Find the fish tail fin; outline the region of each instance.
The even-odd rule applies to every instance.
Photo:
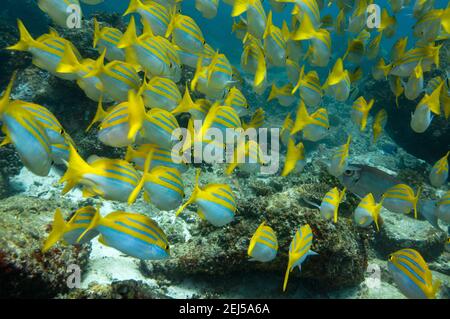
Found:
[[[263,125],[265,118],[265,114],[264,110],[260,107],[255,111],[250,120],[248,123],[244,123],[243,127],[244,129],[251,128],[255,128],[255,129],[260,127]]]
[[[176,6],[174,6],[171,11],[170,16],[171,16],[170,21],[168,25],[168,27],[166,31],[165,37],[167,38],[171,37],[170,36],[173,32],[175,25],[176,18],[177,14],[176,10]]]
[[[177,216],[189,205],[195,201],[199,190],[200,190],[199,185],[199,181],[201,170],[198,168],[196,171],[196,176],[194,189],[190,197],[186,203],[184,204],[177,210],[176,215]]]
[[[328,85],[333,85],[338,83],[344,78],[346,71],[343,67],[343,61],[340,57],[336,62],[335,66],[333,67],[332,71],[329,76],[328,81]]]
[[[20,37],[19,42],[14,45],[7,47],[8,50],[26,51],[32,46],[37,43],[36,42],[30,34],[23,23],[19,18],[17,21]]]
[[[305,126],[311,122],[311,118],[307,111],[305,103],[301,100],[301,101],[298,108],[295,121],[292,129],[290,135],[293,135],[298,132],[302,130]]]
[[[154,150],[152,149],[147,156],[145,161],[143,174],[141,179],[135,189],[133,190],[128,199],[128,204],[130,205],[135,202],[136,199],[139,193],[145,184],[146,178],[149,172],[152,159],[153,158]]]
[[[93,47],[96,48],[101,38],[101,29],[99,24],[96,18],[94,18],[94,32]]]
[[[124,34],[123,36],[117,45],[118,48],[126,48],[131,46],[135,43],[137,42],[138,38],[137,36],[136,25],[135,21],[134,16],[132,16],[128,25],[127,29]],[[135,0],[138,1],[140,0]]]
[[[79,243],[84,236],[90,231],[95,228],[99,225],[102,219],[101,215],[100,214],[99,209],[96,209],[96,211],[91,221],[91,222],[84,232],[77,238],[77,243]]]
[[[79,71],[82,67],[82,66],[72,48],[69,44],[65,44],[64,52],[60,61],[56,69],[57,72],[62,73],[75,73]]]
[[[54,221],[53,219],[52,229],[41,250],[43,254],[44,253],[47,252],[50,248],[60,240],[64,233],[65,227],[66,227],[66,223],[59,208],[57,208],[54,215]]]
[[[315,28],[311,20],[307,14],[304,14],[302,20],[297,29],[293,34],[291,38],[291,39],[295,41],[302,40],[307,40],[312,38],[315,36],[316,32]]]
[[[142,19],[141,22],[143,25],[143,34],[150,35],[148,36],[152,36],[154,35],[151,24],[146,19]]]
[[[134,89],[128,92],[128,97],[129,127],[128,135],[127,137],[129,141],[134,141],[137,134],[142,127],[146,115],[145,108],[142,97],[137,94]]]
[[[3,96],[0,99],[0,114],[2,113],[8,104],[10,100],[10,97],[14,83],[17,77],[17,71],[14,71],[12,75],[9,83],[7,87],[4,92]]]
[[[191,96],[187,85],[186,84],[185,91],[185,92],[182,99],[179,104],[171,113],[176,114],[182,113],[184,112],[188,112],[195,106],[195,102],[193,101]]]
[[[231,16],[234,17],[238,16],[247,11],[247,10],[249,6],[249,0],[235,0],[234,3]]]
[[[373,215],[373,219],[376,226],[378,232],[380,230],[379,228],[380,212],[382,207],[382,203],[378,203],[374,209]]]
[[[440,280],[437,279],[432,282],[432,296],[435,296],[437,294],[441,287],[442,283]]]
[[[102,71],[104,67],[104,63],[107,50],[106,48],[105,48],[100,56],[95,62],[95,64],[92,70],[83,77],[86,78],[97,76]]]
[[[271,90],[269,95],[267,99],[268,102],[276,98],[280,95],[281,90],[274,84],[272,84]]]
[[[108,113],[103,109],[102,103],[103,99],[103,95],[99,98],[97,110],[93,120],[92,121],[89,125],[86,130],[86,132],[88,132],[94,124],[101,121],[106,117]]]
[[[289,262],[288,264],[285,275],[283,285],[283,292],[287,291],[286,290],[289,277],[289,276],[291,269],[291,265]]]
[[[69,157],[69,161],[67,165],[67,169],[65,173],[58,182],[61,183],[67,182],[67,183],[62,192],[63,195],[72,189],[77,183],[82,176],[84,174],[88,172],[92,171],[92,167],[79,155],[74,146],[70,144],[69,147],[70,153]]]
[[[257,66],[255,75],[254,80],[254,85],[257,86],[261,84],[264,80],[266,77],[266,64],[263,52],[260,52],[258,55],[257,62]]]
[[[414,215],[415,219],[417,219],[417,205],[419,200],[420,194],[421,196],[422,189],[423,188],[419,187],[415,197],[414,196],[414,201],[413,205]]]
[[[123,15],[124,16],[129,15],[127,14],[135,13],[139,8],[143,6],[142,2],[139,0],[130,0],[129,3],[129,5],[127,9]]]
[[[300,87],[303,81],[304,75],[304,65],[303,65],[300,71],[298,80],[296,85],[292,90],[291,94],[294,94]]]
[[[191,84],[191,91],[195,91],[200,75],[203,68],[203,56],[200,56],[198,60],[197,61],[196,71],[192,79]]]
[[[270,31],[271,28],[273,24],[272,19],[272,11],[270,10],[268,15],[267,18],[266,27],[263,35],[263,39],[264,39],[269,35]]]

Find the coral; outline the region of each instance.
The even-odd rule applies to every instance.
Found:
[[[21,196],[12,196],[0,202],[0,297],[39,298],[49,298],[68,289],[66,282],[68,275],[67,270],[69,265],[76,264],[83,270],[87,263],[89,257],[90,245],[86,245],[82,247],[65,247],[55,246],[44,254],[40,250],[47,233],[51,229],[50,224],[56,207],[62,207],[62,209],[74,209],[75,205],[64,201],[46,200]]]

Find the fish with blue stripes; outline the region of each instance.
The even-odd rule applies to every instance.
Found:
[[[236,209],[237,209],[235,197],[230,186],[226,184],[209,184],[203,187],[199,187],[200,169],[197,169],[195,187],[190,197],[186,203],[177,210],[176,214],[177,216],[188,206],[193,203],[196,203],[198,207],[197,213],[200,217],[215,226],[220,227],[230,223],[234,220]]]
[[[232,11],[232,17],[236,17],[246,13],[247,31],[255,37],[259,39],[263,37],[266,26],[267,17],[263,6],[261,0],[235,0]]]
[[[145,106],[149,108],[160,108],[169,111],[173,111],[179,105],[182,100],[182,96],[180,91],[178,87],[174,81],[168,78],[160,77],[153,77],[148,81],[144,80],[142,87],[140,88],[139,95],[142,95],[144,102]]]
[[[51,231],[43,245],[41,251],[45,253],[58,242],[61,241],[65,244],[70,245],[74,245],[78,244],[81,245],[89,242],[99,234],[95,229],[88,231],[82,239],[78,243],[77,240],[81,234],[87,230],[98,210],[97,208],[91,206],[87,206],[79,209],[74,213],[70,220],[66,222],[63,217],[61,210],[58,207],[55,212]]]
[[[123,15],[125,16],[134,13],[138,13],[142,20],[146,21],[150,25],[152,29],[154,34],[160,36],[165,36],[168,27],[170,22],[170,14],[169,8],[155,1],[151,1],[146,4],[139,0],[130,0],[129,5],[126,11]]]
[[[52,21],[59,26],[65,28],[73,28],[81,21],[82,17],[82,13],[80,4],[79,0],[38,0],[37,3],[38,7],[44,12],[49,15]]]
[[[250,243],[247,252],[250,261],[269,262],[273,260],[276,256],[278,251],[278,244],[277,237],[274,231],[271,227],[266,225],[265,222],[262,222],[257,229],[250,240]]]
[[[102,100],[100,99],[95,117],[87,129],[88,131],[94,123],[101,122],[98,128],[98,139],[106,145],[114,147],[124,147],[134,143],[143,129],[144,123],[147,119],[144,104],[142,99],[135,91],[131,90],[128,93],[128,101],[119,104],[108,109],[107,111],[103,110],[102,104]]]
[[[293,238],[289,248],[289,259],[287,268],[284,279],[283,287],[283,291],[286,291],[289,275],[297,266],[301,272],[301,266],[308,256],[318,255],[317,253],[311,250],[313,235],[310,225],[307,224],[300,227],[296,232]]]
[[[188,167],[187,163],[183,159],[177,152],[172,152],[172,150],[165,149],[153,144],[142,144],[135,149],[129,145],[125,156],[125,160],[133,164],[136,169],[143,171],[146,157],[151,152],[153,153],[150,164],[150,170],[159,166],[166,167],[176,168],[179,172],[183,173],[187,171]]]
[[[426,72],[430,71],[433,64],[439,67],[439,54],[441,45],[433,46],[433,43],[432,43],[425,46],[413,48],[407,51],[392,62],[393,64],[390,74],[403,77],[406,77],[410,75],[419,62],[421,62],[423,71]]]
[[[184,196],[184,184],[180,173],[176,168],[164,166],[157,166],[150,170],[150,166],[152,162],[153,152],[151,151],[146,158],[144,170],[141,180],[129,197],[128,202],[130,204],[134,203],[141,190],[144,189],[144,200],[151,203],[161,210],[168,211],[178,208],[182,203]]]
[[[237,88],[236,87],[232,87],[229,91],[224,100],[223,105],[233,107],[241,117],[247,115],[248,113],[249,105],[246,98],[242,92]]]
[[[261,41],[257,38],[253,36],[248,32],[243,39],[244,48],[243,52],[241,56],[241,66],[244,71],[254,75],[253,87],[257,87],[263,84],[267,79],[267,69],[264,51]]]
[[[304,102],[300,100],[294,124],[291,131],[291,136],[301,131],[303,132],[303,138],[307,140],[315,142],[320,140],[324,138],[329,132],[329,126],[328,114],[325,108],[321,108],[317,110],[317,111],[310,115],[309,115]]]
[[[202,58],[199,59],[197,66],[196,71],[193,78],[191,82],[191,90],[193,91],[197,89],[201,92],[207,95],[211,91],[217,91],[222,92],[232,84],[234,83],[232,79],[233,77],[233,71],[230,62],[224,54],[219,54],[219,52],[216,52],[211,62],[207,67],[202,64]]]
[[[329,191],[325,195],[319,207],[321,215],[326,219],[333,219],[333,223],[337,223],[339,206],[343,200],[346,192],[346,187],[341,192],[336,186]]]
[[[371,99],[368,103],[363,96],[361,96],[354,102],[352,106],[351,117],[352,121],[359,127],[360,131],[364,131],[367,125],[368,116],[371,109],[374,104],[375,100]]]
[[[368,193],[364,198],[363,197],[354,212],[354,220],[356,224],[360,227],[367,227],[373,223],[374,223],[379,232],[380,220],[381,222],[380,212],[382,207],[382,203],[376,203],[372,193]]]
[[[336,177],[338,177],[342,175],[347,168],[348,166],[349,151],[351,139],[351,136],[349,135],[345,144],[340,146],[335,152],[332,157],[330,164],[328,167],[328,172],[332,175]]]
[[[267,58],[272,65],[277,66],[283,66],[286,64],[287,54],[287,40],[284,35],[281,29],[273,24],[272,17],[272,11],[270,11],[267,19],[266,28],[263,36],[264,42],[264,50]]]
[[[388,260],[388,269],[394,280],[398,288],[407,298],[416,299],[434,299],[439,291],[442,283],[438,280],[433,280],[433,276],[421,254],[417,250],[406,248],[408,249],[402,249],[389,255]]]
[[[61,184],[66,183],[62,193],[65,194],[78,185],[82,186],[83,196],[88,197],[99,196],[105,199],[114,200],[122,202],[127,202],[130,194],[136,187],[140,179],[140,175],[131,164],[123,160],[117,159],[99,158],[93,157],[87,162],[80,156],[74,147],[70,144],[70,154],[66,172],[59,181]]]
[[[202,53],[204,49],[206,42],[204,38],[203,34],[200,28],[197,24],[194,19],[189,16],[173,11],[171,15],[171,20],[168,27],[165,37],[167,38],[171,35],[172,42],[185,51],[192,53]]]
[[[382,198],[382,203],[385,208],[393,212],[407,214],[414,210],[414,216],[417,220],[417,204],[419,200],[421,191],[420,187],[415,195],[414,190],[409,186],[405,184],[398,184],[388,189],[383,195]]]
[[[55,30],[51,29],[49,33],[41,36],[35,40],[30,34],[20,19],[18,21],[18,25],[20,36],[19,42],[14,45],[7,47],[8,50],[26,51],[30,53],[33,57],[32,61],[34,65],[51,73],[54,75],[66,80],[76,80],[77,76],[78,75],[61,73],[57,72],[57,67],[64,53],[65,46],[70,45],[79,59],[81,56],[73,44],[69,41],[59,36]]]
[[[327,95],[328,95],[339,101],[343,102],[347,100],[350,94],[351,81],[350,79],[348,70],[345,70],[343,66],[343,62],[340,57],[336,62],[325,83],[323,87]]]
[[[298,79],[295,86],[292,90],[292,94],[299,90],[300,97],[304,102],[307,106],[312,107],[319,105],[322,101],[322,97],[323,95],[319,77],[316,71],[311,71],[305,74],[304,66],[302,66]]]
[[[449,190],[444,193],[444,195],[438,200],[437,205],[437,217],[447,223],[450,223],[450,190]]]
[[[176,46],[174,46],[177,52],[180,59],[180,63],[189,66],[196,69],[198,62],[201,56],[203,65],[208,65],[211,63],[212,59],[216,52],[210,45],[206,43],[204,47],[204,50],[200,53],[192,53],[185,51],[181,48],[175,45]]]
[[[429,178],[432,186],[437,187],[444,185],[448,178],[448,173],[449,169],[448,158],[450,154],[450,150],[449,152],[447,152],[445,156],[438,160],[433,166],[429,174]]]
[[[94,68],[89,73],[84,76],[85,78],[96,77],[101,81],[97,88],[101,89],[116,102],[123,102],[128,100],[128,92],[131,90],[139,90],[141,84],[141,80],[138,71],[139,68],[135,65],[120,61],[112,61],[105,65],[104,62],[106,51],[104,51],[100,57],[96,60]]]
[[[118,48],[118,44],[123,37],[123,33],[118,29],[110,27],[101,27],[98,21],[94,17],[94,36],[93,47],[101,54],[106,49],[106,53],[105,57],[108,61],[112,61],[116,60],[125,62],[125,53],[123,49]]]
[[[116,211],[102,217],[98,211],[87,230],[80,236],[78,240],[82,240],[86,234],[92,230],[96,230],[100,233],[99,242],[106,246],[111,247],[129,256],[142,260],[161,260],[170,258],[170,250],[167,236],[157,223],[152,219],[144,215],[120,211]]]
[[[306,164],[306,159],[304,146],[302,142],[296,144],[294,139],[290,136],[287,146],[287,151],[284,166],[282,171],[281,176],[286,176],[292,173],[298,173],[302,172]]]

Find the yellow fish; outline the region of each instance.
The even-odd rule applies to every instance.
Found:
[[[357,207],[354,213],[354,219],[357,225],[361,227],[367,227],[374,222],[378,231],[379,231],[379,227],[380,211],[383,203],[376,203],[372,193],[369,193],[363,198]]]
[[[364,131],[366,127],[369,113],[375,101],[376,100],[372,99],[368,102],[366,101],[364,97],[361,96],[353,103],[352,108],[351,117],[353,122],[357,125],[358,125],[361,131]]]
[[[420,187],[415,196],[412,188],[405,184],[397,184],[389,189],[383,194],[382,201],[383,207],[393,212],[400,213],[408,214],[412,210],[414,211],[414,215],[417,220],[417,204],[421,191]]]
[[[444,185],[448,178],[448,173],[449,169],[448,158],[450,154],[450,150],[446,155],[436,162],[433,166],[430,172],[429,177],[431,184],[435,187],[439,187],[443,185]]]
[[[329,131],[329,127],[328,114],[325,108],[321,108],[311,115],[309,115],[305,105],[303,101],[301,100],[297,110],[296,118],[293,127],[291,131],[291,135],[303,130],[303,138],[307,140],[315,142],[322,139],[327,135]]]
[[[327,219],[333,218],[333,222],[337,224],[338,216],[338,212],[339,206],[345,196],[346,188],[341,191],[335,186],[334,188],[327,192],[324,197],[319,208],[322,216]]]
[[[276,257],[278,249],[278,243],[276,235],[273,229],[265,224],[265,222],[262,222],[251,238],[247,253],[250,257],[250,261],[268,262],[272,260]]]
[[[387,120],[387,112],[383,109],[381,109],[375,116],[372,129],[373,129],[373,143],[375,143],[378,139],[382,132],[386,124]]]
[[[306,164],[306,160],[304,146],[301,142],[296,145],[293,138],[289,138],[289,141],[287,147],[287,152],[285,162],[281,176],[287,176],[292,172],[296,173],[300,173],[303,169]]]
[[[330,164],[328,168],[329,173],[334,176],[338,177],[343,174],[347,167],[348,166],[349,148],[351,140],[351,136],[348,136],[347,143],[339,147],[333,156]]]

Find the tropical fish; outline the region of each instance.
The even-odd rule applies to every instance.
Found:
[[[172,12],[172,17],[165,36],[167,37],[172,36],[172,40],[174,43],[185,51],[192,53],[202,53],[204,49],[206,42],[204,38],[203,34],[201,30],[197,24],[194,19],[186,15],[179,13]]]
[[[301,101],[296,117],[293,128],[291,132],[291,135],[299,131],[303,131],[303,139],[315,142],[320,140],[324,138],[328,134],[330,125],[329,126],[328,114],[326,108],[320,108],[315,112],[313,114],[309,115],[305,106],[303,102]]]
[[[345,31],[345,25],[346,23],[345,14],[344,10],[341,9],[338,14],[336,18],[334,28],[337,35],[340,35],[344,33]]]
[[[203,17],[208,19],[212,19],[217,15],[219,4],[219,0],[195,0],[195,8],[200,12],[201,12]]]
[[[287,55],[287,62],[288,60],[295,61],[300,61],[303,56],[304,52],[303,46],[301,41],[297,41],[293,40],[291,36],[291,32],[285,20],[283,20],[282,27],[282,33],[284,38],[287,42],[286,43],[287,47],[286,51]],[[297,76],[296,79],[298,78]]]
[[[168,211],[179,207],[182,203],[184,196],[184,185],[181,176],[181,174],[176,168],[164,166],[158,166],[150,170],[150,166],[152,161],[153,153],[152,151],[147,155],[143,175],[141,180],[129,197],[128,202],[130,204],[134,203],[141,189],[144,188],[144,199],[149,202],[155,205],[158,209]]]
[[[368,45],[366,49],[366,57],[370,60],[374,59],[378,56],[380,49],[380,45],[382,37],[382,32],[380,32]]]
[[[158,260],[170,258],[170,252],[167,237],[163,231],[155,221],[148,217],[143,215],[133,213],[129,213],[121,211],[115,211],[102,218],[98,211],[87,230],[80,236],[78,240],[82,240],[87,233],[94,229],[100,233],[99,242],[107,246],[114,248],[127,255],[143,260]]]
[[[243,40],[247,32],[247,21],[240,16],[238,21],[234,20],[233,23],[232,28],[232,32],[235,33],[236,37],[240,40]]]
[[[352,108],[351,117],[353,122],[357,125],[358,125],[361,131],[364,131],[366,127],[369,113],[375,101],[372,98],[368,103],[363,96],[361,96],[353,103]]]
[[[338,177],[342,175],[346,170],[348,166],[349,148],[351,140],[351,136],[348,136],[346,144],[340,146],[334,154],[331,160],[331,162],[328,168],[328,172],[332,175],[336,177]]]
[[[373,195],[370,193],[364,197],[359,204],[356,209],[354,213],[354,219],[356,224],[360,227],[367,227],[374,222],[378,231],[379,229],[380,211],[383,203],[376,203]]]
[[[283,125],[280,132],[280,139],[283,145],[287,146],[290,140],[291,132],[293,128],[294,124],[294,122],[291,117],[291,113],[288,113],[283,123]]]
[[[311,227],[307,224],[300,227],[296,232],[292,241],[290,245],[289,252],[289,259],[287,269],[285,275],[283,286],[283,291],[286,291],[289,275],[293,270],[297,266],[301,272],[301,264],[305,261],[308,256],[318,255],[317,253],[311,250],[313,235]]]
[[[429,177],[432,186],[437,187],[444,185],[447,180],[448,176],[449,167],[448,162],[448,158],[450,154],[450,150],[446,155],[436,162],[433,166],[430,172]]]
[[[234,3],[232,13],[232,17],[236,17],[246,12],[247,32],[259,39],[263,37],[266,26],[267,17],[262,4],[260,0],[236,0]]]
[[[391,64],[386,65],[384,60],[381,57],[376,64],[372,67],[372,75],[375,80],[378,80],[387,79],[391,66]]]
[[[272,11],[270,11],[267,19],[266,28],[263,36],[264,42],[264,49],[266,56],[271,64],[275,66],[283,66],[286,64],[287,52],[287,46],[286,39],[281,29],[274,25],[272,19]]]
[[[391,92],[395,95],[396,99],[396,106],[399,107],[398,102],[398,98],[403,94],[404,90],[404,88],[402,84],[401,79],[399,76],[396,76],[390,75],[388,79],[389,86],[391,90]]]
[[[347,29],[346,31],[353,33],[358,33],[364,29],[366,22],[366,13],[365,13],[367,6],[367,1],[358,1],[355,9],[350,17],[349,17]]]
[[[123,16],[134,13],[138,13],[142,20],[148,22],[155,35],[161,36],[165,36],[170,22],[170,13],[168,8],[161,4],[155,1],[152,1],[144,5],[140,0],[130,0],[129,5],[125,13],[124,12]]]
[[[334,98],[338,101],[345,101],[349,98],[350,90],[351,83],[348,71],[343,69],[343,62],[340,57],[336,62],[323,87],[323,88],[328,95]]]
[[[437,203],[437,217],[443,221],[447,223],[450,223],[450,191],[448,191],[444,193],[444,194],[439,200]]]
[[[281,176],[287,176],[292,172],[296,173],[300,173],[303,169],[306,164],[306,160],[304,146],[301,142],[296,145],[294,139],[290,137],[287,146],[287,152],[285,162]]]
[[[384,109],[379,110],[376,115],[372,126],[373,134],[373,143],[377,143],[376,142],[383,131],[385,126],[387,122],[387,113]]]
[[[440,33],[441,29],[441,20],[445,10],[441,9],[434,9],[425,13],[418,19],[413,27],[413,33],[416,38],[420,38],[419,39],[416,44],[426,44],[435,41],[438,37]]]
[[[322,216],[327,219],[333,219],[333,223],[337,223],[338,215],[338,209],[340,204],[343,200],[344,196],[345,196],[346,188],[341,191],[335,186],[334,188],[327,192],[324,197],[319,208]]]
[[[208,113],[211,107],[211,103],[207,100],[203,99],[199,99],[194,102],[192,99],[187,86],[186,86],[184,94],[182,100],[179,104],[175,109],[170,112],[175,115],[183,113],[189,113],[194,120],[199,120],[203,121]]]
[[[381,13],[380,25],[376,28],[379,32],[384,34],[387,38],[391,38],[395,33],[397,28],[397,23],[395,15],[391,16],[389,14],[386,8],[384,8]]]
[[[247,128],[252,128],[256,129],[261,127],[264,123],[265,119],[265,113],[263,109],[262,108],[258,108],[253,114],[248,122],[242,122],[242,128],[245,130],[249,129]]]
[[[269,226],[265,225],[265,222],[262,222],[257,229],[251,239],[250,242],[247,253],[250,258],[249,260],[251,261],[268,262],[272,260],[276,257],[278,249],[278,243],[276,235],[273,229]]]
[[[105,93],[117,102],[125,102],[128,98],[128,92],[131,90],[138,90],[140,86],[140,78],[137,72],[135,65],[119,61],[114,61],[110,62],[106,65],[104,65],[104,61],[106,52],[105,50],[103,53],[95,63],[95,67],[90,72],[84,76],[84,78],[95,77],[99,79],[101,83],[101,87],[98,85]]]
[[[246,98],[242,92],[237,88],[236,87],[232,87],[225,98],[223,104],[227,106],[229,106],[235,109],[239,116],[244,116],[248,114],[248,112],[249,106]]]
[[[254,37],[249,33],[247,33],[243,40],[244,45],[244,49],[241,58],[241,65],[244,71],[254,75],[254,80],[253,85],[256,87],[262,85],[266,79],[267,73],[266,68],[266,64],[264,52],[260,40]]]
[[[87,130],[89,130],[94,123],[101,121],[99,126],[98,137],[99,140],[106,145],[114,147],[124,147],[133,144],[144,125],[144,123],[147,119],[143,99],[132,90],[129,90],[128,101],[119,104],[111,108],[107,111],[103,111],[102,103],[101,99],[98,104],[98,108],[94,118]]]
[[[144,78],[144,82],[139,91],[139,95],[141,95],[143,99],[145,106],[149,108],[160,108],[169,111],[173,111],[179,105],[182,100],[182,96],[175,82],[169,78],[159,77],[153,77],[147,82]]]
[[[383,207],[393,212],[407,214],[412,210],[414,211],[414,216],[417,220],[417,204],[421,191],[420,187],[415,196],[412,188],[405,184],[399,184],[390,188],[383,194],[382,201]]]
[[[136,187],[139,181],[140,177],[132,165],[125,161],[117,159],[97,158],[93,160],[89,163],[82,159],[81,157],[72,145],[69,145],[70,149],[70,154],[66,172],[60,180],[60,183],[67,182],[63,190],[63,195],[68,192],[77,185],[83,185],[83,197],[99,196],[105,199],[127,202],[129,196]]]
[[[404,38],[399,38],[394,44],[391,49],[390,56],[390,57],[392,61],[396,61],[398,60],[404,55],[408,40],[408,37],[402,37]]]
[[[75,28],[81,21],[82,17],[82,13],[80,4],[78,0],[38,0],[37,4],[41,10],[48,14],[54,23],[61,27],[66,28]]]
[[[444,84],[442,83],[429,95],[425,94],[418,104],[414,112],[411,116],[410,127],[417,133],[421,133],[425,132],[431,123],[433,117],[430,112],[432,112],[438,115],[441,113],[440,106],[440,98],[441,88]]]
[[[321,20],[320,17],[320,9],[318,1],[314,0],[280,0],[277,2],[281,2],[294,3],[295,5],[292,14],[295,15],[302,15],[304,14],[309,18],[313,25],[316,30],[320,25]]]
[[[173,46],[175,49],[178,55],[181,64],[189,66],[193,68],[196,68],[198,63],[199,58],[202,57],[202,64],[204,65],[208,65],[211,63],[212,59],[216,52],[209,44],[205,44],[204,49],[202,53],[192,53],[185,51],[179,47],[175,45]]]
[[[81,245],[90,241],[100,233],[94,229],[90,231],[78,242],[76,241],[84,231],[89,227],[91,222],[98,210],[98,209],[91,206],[87,206],[81,208],[76,211],[69,221],[65,221],[59,208],[56,209],[51,231],[43,245],[42,250],[43,253],[47,252],[51,247],[61,240],[66,244],[72,245],[79,244]]]
[[[93,47],[97,49],[100,54],[105,50],[106,50],[105,58],[110,61],[118,60],[119,61],[125,61],[125,54],[124,50],[117,47],[118,44],[123,37],[123,33],[119,30],[115,28],[107,27],[100,28],[98,21],[94,17],[94,36]]]
[[[304,101],[306,105],[310,107],[314,107],[318,105],[322,102],[322,90],[319,77],[316,71],[311,71],[305,74],[304,69],[304,65],[300,72],[296,86],[293,88],[292,93],[295,93],[298,89],[300,93],[300,98]]]
[[[225,55],[217,52],[212,59],[211,63],[207,66],[202,66],[202,58],[200,58],[198,62],[196,71],[193,78],[191,82],[191,90],[195,90],[197,85],[202,85],[204,89],[200,91],[208,92],[209,90],[213,90],[224,91],[229,85],[233,83],[232,77],[233,73],[232,67],[229,61]]]
[[[407,82],[404,86],[404,93],[406,98],[410,100],[414,100],[422,93],[423,89],[424,82],[423,77],[423,72],[422,67],[420,62],[419,62],[409,77],[408,81]]]
[[[428,266],[419,252],[413,249],[402,249],[388,256],[388,269],[393,277],[396,284],[400,291],[407,297],[413,299],[434,299],[440,287],[441,282],[437,280],[433,280],[431,271],[429,270]]]
[[[300,68],[299,64],[295,61],[289,58],[287,58],[285,67],[286,73],[289,83],[293,84],[291,85],[296,85],[297,82],[300,76],[301,69]]]
[[[292,105],[297,99],[291,92],[292,92],[293,88],[292,84],[289,83],[281,87],[278,87],[274,84],[272,85],[270,93],[267,100],[268,102],[274,99],[277,99],[278,103],[283,106],[287,107]]]
[[[261,166],[267,165],[260,146],[254,139],[250,139],[249,141],[241,140],[237,145],[234,150],[232,160],[229,164],[225,171],[226,175],[230,175],[237,166],[243,171],[250,173],[256,174],[261,171]]]
[[[366,48],[365,47],[364,42],[357,38],[355,39],[349,40],[348,43],[347,49],[342,59],[350,62],[354,64],[360,64],[365,53]]]
[[[442,45],[434,46],[430,43],[429,45],[421,47],[414,48],[406,52],[397,59],[393,61],[393,66],[390,72],[390,74],[403,77],[409,76],[416,66],[421,60],[423,72],[430,71],[432,63],[439,67],[439,51]]]
[[[18,22],[18,26],[20,35],[20,39],[18,43],[12,46],[6,47],[9,50],[25,51],[31,53],[33,59],[32,61],[34,65],[51,73],[54,75],[66,80],[75,80],[78,76],[74,74],[65,74],[57,72],[56,69],[64,53],[64,49],[66,45],[70,45],[79,59],[81,56],[73,44],[69,41],[59,36],[55,30],[51,29],[49,34],[45,34],[34,40],[20,19]]]
[[[202,218],[206,220],[213,225],[217,227],[223,226],[233,221],[236,210],[236,202],[230,186],[225,184],[209,184],[201,188],[199,185],[200,169],[197,169],[195,187],[189,199],[183,206],[179,208],[176,214],[177,216],[189,205],[195,202],[198,206],[197,214]]]

